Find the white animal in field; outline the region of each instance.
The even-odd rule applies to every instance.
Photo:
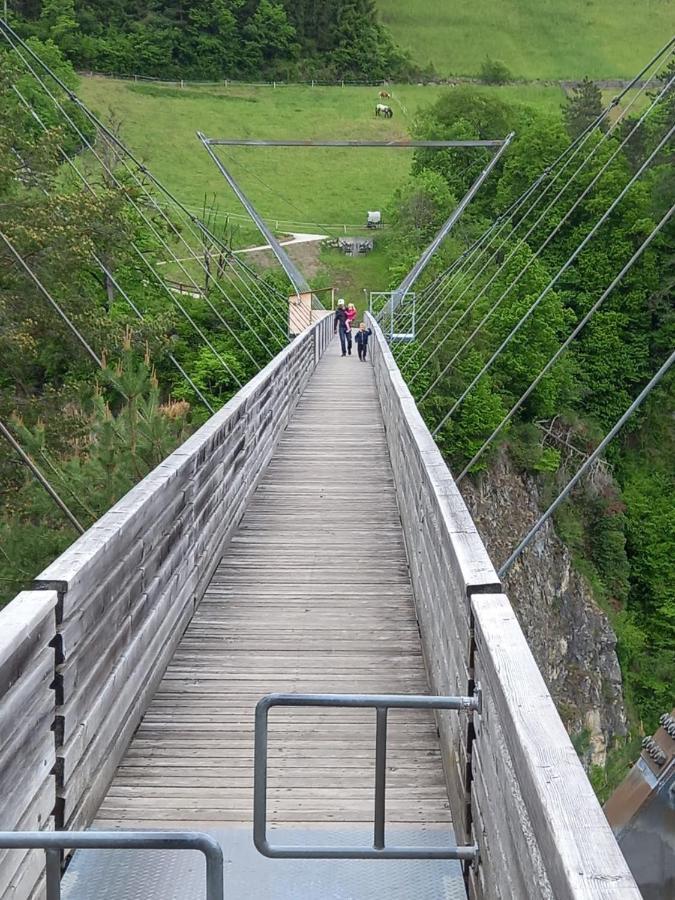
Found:
[[[379,117],[380,116],[387,118],[393,118],[393,110],[388,106],[384,104],[378,103],[375,109],[375,115]]]

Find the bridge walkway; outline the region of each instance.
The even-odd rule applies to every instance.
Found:
[[[117,772],[93,827],[197,828],[218,834],[224,843],[251,844],[253,773],[253,714],[256,701],[267,692],[429,693],[392,474],[372,367],[353,357],[341,358],[337,341],[332,342],[303,394],[271,460]],[[324,829],[321,840],[372,841],[375,727],[373,710],[276,709],[270,715],[269,817],[271,839],[294,832],[301,843],[313,829]],[[430,712],[390,711],[388,752],[387,819],[392,843],[453,841],[436,726]],[[336,863],[368,872],[377,885],[366,891],[360,875],[344,897],[425,896],[424,881],[430,884],[428,897],[464,895],[458,863],[378,863]],[[421,879],[403,886],[382,871],[388,867],[408,877],[423,872]],[[279,896],[344,896],[326,888],[299,892]],[[288,861],[267,861],[249,853],[250,865],[290,866]],[[337,865],[303,861],[303,866]],[[250,881],[246,896],[256,896]]]

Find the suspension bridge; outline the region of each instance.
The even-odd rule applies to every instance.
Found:
[[[372,332],[367,363],[340,356],[331,315],[314,299],[289,316],[287,296],[235,254],[153,176],[7,24],[1,30],[18,63],[113,186],[135,185],[126,200],[152,232],[165,259],[132,248],[148,281],[212,352],[234,384],[231,398],[217,410],[176,353],[169,359],[210,415],[204,425],[89,528],[5,427],[2,432],[78,530],[81,536],[0,613],[0,896],[4,900],[255,898],[525,898],[629,900],[641,896],[575,752],[508,599],[502,580],[565,496],[673,364],[672,353],[507,560],[496,567],[486,551],[457,486],[671,218],[672,208],[646,235],[455,481],[434,441],[455,411],[673,137],[672,126],[638,164],[477,375],[430,427],[418,408],[466,348],[444,352],[445,344],[474,307],[487,322],[673,85],[661,76],[673,53],[671,40],[618,96],[631,98],[613,119],[614,101],[449,268],[417,290],[426,266],[512,138],[492,142],[495,155],[404,281],[367,320]],[[98,368],[106,366],[100,354],[7,234],[0,233],[9,260]],[[167,267],[193,289],[246,364],[237,370],[168,282]],[[546,212],[570,198],[565,213],[495,299],[489,287],[531,235],[540,236]],[[103,256],[93,253],[92,264],[140,322],[148,315],[135,291]],[[268,229],[264,229],[298,297],[312,291]],[[61,158],[86,191],[96,192],[89,166],[61,146]],[[38,103],[16,84],[16,99],[42,132],[49,131]],[[627,119],[631,107],[647,98],[638,120]],[[590,180],[586,173],[598,153],[603,163]],[[220,142],[199,136],[213,157]]]

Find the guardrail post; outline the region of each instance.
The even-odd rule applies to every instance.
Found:
[[[46,900],[61,900],[60,880],[61,878],[61,851],[58,849],[45,849],[46,866],[45,870],[46,884]]]

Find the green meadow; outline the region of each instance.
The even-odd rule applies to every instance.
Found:
[[[81,79],[80,95],[105,121],[112,111],[121,124],[121,137],[186,205],[198,209],[215,195],[219,212],[244,216],[243,210],[195,135],[198,129],[211,137],[317,139],[403,139],[409,137],[409,126],[418,109],[430,103],[452,87],[407,85],[391,87],[394,116],[390,121],[374,117],[379,89],[366,87],[316,87],[297,85],[250,87],[173,87],[89,77]],[[216,151],[263,215],[279,230],[319,231],[351,231],[365,222],[368,209],[385,209],[395,189],[407,178],[412,152],[406,149],[243,148],[221,147]],[[510,86],[480,89],[545,109],[557,109],[564,100],[558,87]]]
[[[417,63],[431,62],[441,75],[475,75],[486,56],[502,60],[516,77],[531,79],[579,79],[585,75],[595,79],[627,78],[636,73],[672,34],[675,17],[673,0],[503,0],[472,0],[466,3],[447,0],[377,0],[381,18],[401,46],[410,50]]]

